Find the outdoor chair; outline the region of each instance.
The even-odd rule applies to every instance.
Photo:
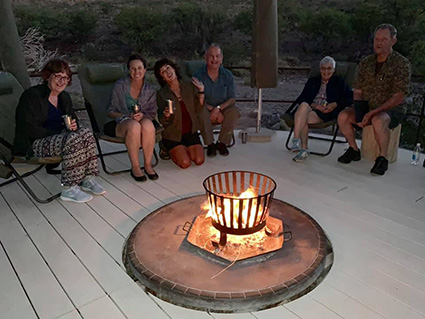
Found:
[[[182,67],[183,73],[187,80],[191,80],[192,77],[194,73],[202,67],[206,65],[204,60],[194,60],[192,61],[184,61]],[[232,139],[230,143],[227,147],[232,147],[235,143],[235,137],[233,132],[232,134]],[[219,134],[220,130],[217,129],[213,131],[213,134]],[[214,125],[215,128],[221,127],[221,124],[216,124],[218,125]],[[207,146],[203,147],[206,148]]]
[[[337,120],[327,122],[314,124],[310,124],[308,128],[315,129],[324,129],[332,126],[332,137],[330,138],[316,136],[308,134],[310,139],[317,139],[331,142],[330,143],[329,148],[326,152],[318,152],[312,151],[309,153],[316,155],[322,156],[326,156],[330,154],[334,146],[335,142],[340,143],[346,143],[346,140],[338,140],[337,136],[339,129],[337,122]],[[335,75],[342,77],[350,88],[352,86],[357,65],[356,63],[348,62],[337,62],[336,65]],[[289,143],[294,129],[294,116],[298,106],[302,102],[299,96],[291,105],[281,117],[285,122],[291,129],[288,135],[285,146],[290,151]],[[320,65],[317,61],[311,68],[309,73],[308,78],[315,76],[320,76]]]
[[[0,177],[7,180],[1,183],[0,187],[11,183],[18,180],[28,193],[39,203],[47,203],[59,197],[60,193],[54,195],[46,199],[42,199],[38,197],[24,179],[26,177],[35,173],[48,164],[59,164],[62,160],[61,156],[43,158],[19,156],[12,155],[12,149],[15,132],[15,114],[19,99],[24,89],[12,74],[4,72],[0,72],[0,108],[2,112],[0,119],[0,158],[3,162],[0,166]],[[18,163],[36,165],[36,167],[25,173],[21,174],[13,165]]]
[[[78,73],[81,85],[86,108],[94,133],[102,168],[106,173],[111,175],[131,171],[130,168],[124,170],[114,171],[109,171],[106,166],[104,158],[106,156],[127,152],[126,150],[116,151],[105,153],[102,150],[100,140],[109,142],[122,144],[125,142],[123,138],[109,136],[104,133],[104,124],[112,120],[107,115],[107,108],[110,102],[113,86],[116,81],[127,74],[126,66],[123,64],[104,63],[98,64],[89,63],[81,65],[78,69]],[[156,143],[160,140],[163,128],[156,122]],[[156,150],[154,148],[154,168],[158,163],[158,158]]]

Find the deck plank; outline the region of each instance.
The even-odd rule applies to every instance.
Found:
[[[339,319],[344,318],[339,315],[332,310],[328,308],[322,304],[316,301],[308,296],[304,296],[292,302],[285,305],[285,307],[294,313],[301,318],[316,319],[324,319],[322,318],[331,319]]]
[[[282,306],[277,307],[266,310],[256,312],[252,312],[252,313],[256,318],[261,319],[297,319],[301,318],[286,308]]]
[[[70,299],[76,308],[104,295],[103,291],[85,268],[54,229],[35,206],[30,201],[16,183],[4,188],[4,195],[8,197],[13,193],[19,194],[20,202],[13,202],[9,203],[14,212],[41,254]],[[83,291],[80,287],[84,287]]]
[[[133,283],[110,294],[112,299],[125,315],[129,319],[145,318],[166,319],[170,319],[164,312],[142,289],[135,283]]]
[[[32,319],[37,318],[31,305],[10,263],[2,246],[0,244],[0,287],[7,287],[7,289],[0,289],[0,306],[1,316],[5,318],[11,318]],[[0,204],[2,204],[1,200]]]
[[[81,314],[84,319],[126,319],[125,315],[121,311],[110,298],[109,296],[105,296],[89,304],[80,308],[79,310]]]
[[[152,295],[149,296],[166,312],[170,318],[177,319],[212,319],[211,315],[206,312],[199,311],[177,306],[175,305],[162,300]]]
[[[82,318],[78,312],[76,311],[78,310],[75,310],[71,312],[63,315],[59,317],[55,318],[58,319],[82,319]]]
[[[8,205],[23,198],[11,196],[8,191],[17,184],[13,185],[8,185],[1,189],[1,193],[7,196],[7,204],[1,196],[0,201],[0,240],[16,271],[20,280],[32,303],[37,314],[41,318],[54,318],[70,311],[74,309],[74,307],[46,263],[13,214],[8,208]]]
[[[107,252],[81,224],[73,217],[71,213],[66,210],[61,200],[56,200],[47,205],[43,204],[37,204],[37,205],[49,222],[61,235],[63,239],[76,255],[103,289],[107,293],[117,290],[130,284],[133,282],[123,270],[117,261],[112,258]],[[80,204],[82,210],[86,204]],[[37,187],[37,183],[32,186]]]

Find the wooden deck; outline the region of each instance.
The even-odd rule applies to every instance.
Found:
[[[313,156],[301,165],[290,161],[293,154],[284,149],[285,132],[278,132],[271,143],[242,145],[238,142],[230,151],[230,157],[208,158],[203,166],[180,170],[170,161],[161,161],[157,169],[160,179],[137,184],[127,173],[112,177],[102,174],[101,183],[108,189],[105,196],[96,197],[88,204],[77,204],[56,200],[49,204],[39,205],[29,198],[17,182],[0,188],[0,319],[50,318],[70,319],[167,318],[298,319],[369,318],[408,319],[425,318],[425,168],[410,166],[410,151],[399,149],[399,158],[383,177],[370,176],[369,171],[373,163],[364,160],[348,165],[338,164],[336,160],[347,145],[337,145],[331,155],[324,158]],[[304,210],[317,220],[327,233],[334,247],[335,259],[333,267],[323,283],[307,295],[293,302],[265,311],[237,314],[218,314],[195,311],[172,305],[144,292],[125,272],[122,260],[122,249],[126,238],[138,221],[155,209],[174,200],[203,192],[202,183],[204,178],[215,172],[232,169],[253,170],[272,176],[278,185],[275,197],[288,202]],[[57,176],[47,175],[44,170],[27,179],[42,194],[59,191],[60,186]],[[128,164],[127,155],[121,154],[108,158],[108,166],[118,168]],[[311,142],[311,147],[326,147],[325,142]]]

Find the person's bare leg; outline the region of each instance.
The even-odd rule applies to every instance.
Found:
[[[143,119],[140,121],[141,131],[141,143],[143,151],[144,163],[144,167],[145,171],[149,174],[156,174],[152,166],[153,151],[155,143],[155,128],[151,120],[147,119]]]
[[[374,132],[374,136],[377,143],[379,147],[380,152],[380,156],[387,158],[390,136],[390,130],[388,126],[391,120],[389,115],[385,112],[380,112],[372,118],[372,124]]]
[[[138,121],[132,120],[128,120],[118,124],[116,128],[116,136],[119,137],[125,138],[125,144],[127,148],[129,158],[131,163],[132,169],[133,174],[138,177],[144,175],[143,171],[140,168],[139,155],[140,143],[141,127]]]
[[[300,133],[301,144],[301,148],[304,149],[308,149],[308,140],[309,124],[313,124],[317,123],[322,122],[322,121],[314,111],[309,111],[307,114],[307,119],[306,123]]]
[[[171,158],[176,165],[184,169],[190,167],[191,163],[191,161],[188,150],[184,145],[178,145],[170,150],[169,153]]]
[[[338,122],[339,128],[342,133],[346,139],[350,147],[357,151],[358,149],[355,139],[354,129],[353,125],[356,124],[355,119],[354,107],[349,107],[344,110],[339,114],[338,118]]]
[[[306,130],[307,128],[307,134],[308,132],[308,126],[305,128],[308,119],[308,115],[312,110],[312,109],[308,103],[302,102],[299,106],[295,114],[294,121],[294,138],[300,138],[301,132]]]
[[[204,151],[202,146],[199,144],[195,144],[197,145],[192,145],[188,147],[189,155],[191,160],[197,165],[201,165],[204,163],[205,159]]]

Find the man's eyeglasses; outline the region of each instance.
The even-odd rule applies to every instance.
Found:
[[[59,74],[53,74],[54,79],[58,82],[69,82],[70,80],[71,79],[67,76],[62,76]]]

